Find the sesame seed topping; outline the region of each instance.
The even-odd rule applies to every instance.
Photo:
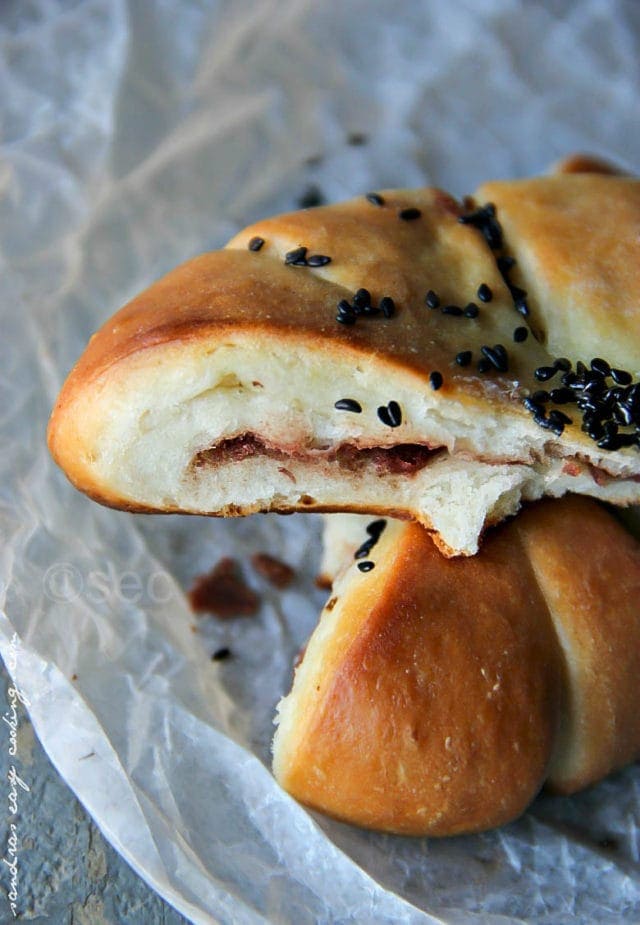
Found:
[[[454,316],[463,316],[463,309],[456,305],[446,305],[441,308],[442,314]]]
[[[518,343],[521,343],[527,340],[528,336],[528,330],[525,326],[520,326],[515,329],[513,333],[513,340]]]
[[[307,265],[310,267],[320,267],[326,265],[331,262],[331,257],[323,255],[311,255],[307,260]]]
[[[378,407],[377,412],[379,418],[383,424],[392,428],[398,427],[402,422],[402,414],[400,406],[397,402],[392,400],[388,405]]]
[[[459,366],[464,367],[468,366],[471,362],[472,358],[472,351],[466,350],[458,353],[455,358],[455,361]]]
[[[354,559],[362,559],[368,556],[379,540],[382,533],[386,527],[386,520],[380,519],[368,524],[366,530],[368,537],[354,553]]]
[[[363,561],[358,563],[358,569],[363,572],[368,572],[372,570],[375,566],[372,561]]]
[[[573,419],[556,408],[550,409],[547,416],[541,402],[542,395],[547,395],[550,402],[556,405],[573,404],[582,416],[581,428],[601,449],[612,451],[633,446],[640,448],[640,383],[632,384],[632,375],[624,370],[616,370],[616,374],[622,373],[622,384],[617,380],[613,370],[606,360],[595,356],[588,365],[578,360],[573,371],[571,362],[566,358],[558,358],[552,367],[541,367],[534,372],[535,377],[543,381],[552,377],[558,370],[562,370],[562,387],[552,389],[549,393],[537,392],[523,402],[525,408],[533,413],[535,423],[559,436],[567,425],[573,423]],[[632,427],[634,432],[619,432],[619,427]],[[614,381],[613,387],[607,384],[608,377]]]
[[[370,192],[366,194],[366,200],[370,203],[377,206],[383,206],[385,201],[382,196],[375,192]]]
[[[478,298],[483,302],[487,303],[491,301],[493,297],[492,291],[488,285],[483,283],[478,287],[477,294]]]
[[[355,400],[346,398],[345,399],[341,399],[335,402],[334,407],[336,410],[347,411],[355,413],[362,413],[362,406]]]
[[[508,357],[505,349],[502,345],[498,344],[491,347],[484,345],[481,346],[481,351],[483,355],[492,365],[498,372],[506,373],[508,370]]]
[[[285,258],[285,265],[300,266],[306,266],[307,264],[306,260],[307,248],[303,246],[299,247],[286,253]]]
[[[443,378],[442,374],[438,371],[431,371],[429,378],[430,384],[433,390],[436,391],[440,389],[443,384]]]
[[[539,381],[546,381],[552,378],[558,371],[555,366],[542,366],[535,369],[534,374],[535,378]]]
[[[227,647],[221,647],[214,651],[211,657],[212,661],[219,661],[228,659],[231,655],[231,650]]]
[[[551,409],[548,414],[549,419],[553,422],[559,422],[565,424],[572,424],[573,422],[571,418],[568,415],[561,411],[556,409]]]
[[[254,236],[256,237],[252,237],[248,243],[248,249],[251,251],[256,252],[260,250],[263,246],[265,242],[264,239],[258,236]]]
[[[630,373],[626,371],[612,367],[610,371],[611,377],[617,385],[629,385],[632,381],[632,377]]]
[[[550,400],[555,404],[567,404],[575,401],[575,394],[571,388],[563,387],[561,388],[552,389],[550,393]]]
[[[464,313],[465,317],[472,319],[477,318],[479,313],[479,308],[475,302],[469,302],[465,308]]]
[[[361,288],[356,291],[353,300],[354,307],[359,308],[365,308],[371,306],[371,295],[369,291],[365,288]]]
[[[390,318],[394,316],[395,312],[395,304],[393,299],[389,296],[385,296],[380,300],[379,307],[383,314],[385,318]]]
[[[356,324],[356,318],[355,313],[347,301],[347,305],[349,306],[349,311],[341,310],[339,305],[338,308],[338,313],[336,316],[336,321],[338,321],[342,324]]]
[[[304,209],[313,208],[324,204],[325,198],[323,194],[317,185],[314,184],[307,187],[307,188],[299,198],[297,204],[300,209]]]
[[[502,246],[502,230],[500,225],[495,217],[495,206],[490,203],[469,213],[459,217],[458,221],[463,224],[470,224],[482,233],[489,246],[492,250],[499,250]]]
[[[516,261],[514,257],[504,255],[497,258],[497,265],[500,272],[504,277],[516,264]]]
[[[412,207],[400,210],[398,214],[400,219],[406,221],[412,221],[417,219],[421,217],[421,212],[419,209]]]
[[[386,527],[387,523],[385,519],[379,519],[369,523],[366,528],[366,532],[372,537],[376,537],[376,541],[382,533]]]
[[[433,290],[429,290],[426,295],[425,300],[425,304],[431,309],[437,309],[440,305],[440,299],[438,295]]]
[[[492,363],[486,358],[484,357],[479,360],[477,365],[477,369],[479,373],[485,373],[492,369]]]

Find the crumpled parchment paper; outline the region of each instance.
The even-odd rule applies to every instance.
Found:
[[[462,195],[484,179],[536,173],[564,154],[581,149],[613,157],[629,169],[640,168],[640,20],[638,4],[600,0],[535,4],[503,0],[458,3],[274,0],[156,2],[15,0],[0,7],[0,288],[2,305],[0,439],[1,580],[6,609],[0,623],[0,650],[49,757],[113,844],[151,885],[194,922],[449,922],[617,923],[640,920],[639,767],[630,768],[573,800],[542,796],[518,822],[485,835],[444,840],[406,839],[368,833],[306,813],[277,788],[268,769],[274,705],[290,684],[292,658],[314,625],[324,597],[312,584],[319,560],[319,527],[314,517],[256,517],[234,522],[135,516],[103,509],[74,491],[53,465],[43,444],[46,420],[60,383],[95,328],[131,296],[179,261],[220,244],[250,220],[292,207],[312,183],[331,201],[373,189],[434,183]],[[192,578],[229,553],[246,563],[254,551],[268,551],[296,567],[292,588],[279,594],[248,570],[247,578],[264,597],[259,617],[225,623],[193,620],[182,592]],[[233,659],[213,664],[209,655],[221,644],[232,648]]]

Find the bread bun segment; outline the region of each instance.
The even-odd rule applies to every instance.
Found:
[[[281,785],[301,802],[338,818],[367,827],[396,833],[442,835],[479,831],[505,823],[523,812],[543,784],[555,737],[561,670],[552,625],[544,617],[545,605],[521,544],[507,533],[489,537],[478,557],[448,560],[441,556],[426,531],[417,525],[390,522],[370,556],[376,568],[363,574],[355,563],[338,579],[296,674],[292,693],[281,702],[274,746],[274,772]]]
[[[367,537],[367,519],[331,525],[326,537],[337,541],[343,557],[325,557],[323,574],[335,577],[331,595],[296,673],[291,693],[280,702],[274,746],[274,773],[283,787],[304,804],[351,823],[384,831],[419,835],[449,835],[481,831],[519,817],[545,782],[553,791],[572,794],[640,756],[640,546],[603,507],[586,499],[569,497],[533,504],[512,521],[488,533],[480,553],[472,558],[444,559],[421,526],[389,520],[377,543],[360,559],[353,554]],[[375,563],[373,570],[361,572],[362,561]]]

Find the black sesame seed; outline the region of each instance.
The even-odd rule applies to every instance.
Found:
[[[433,290],[429,290],[426,295],[425,300],[426,306],[434,310],[440,306],[440,298]]]
[[[587,373],[587,368],[582,361],[577,361],[576,366],[576,372],[578,376],[585,376]]]
[[[421,211],[419,209],[411,207],[400,210],[398,214],[400,219],[406,221],[410,221],[418,219],[421,215]]]
[[[611,375],[611,370],[610,366],[604,359],[596,357],[591,360],[590,366],[592,371],[604,377]]]
[[[380,300],[379,307],[383,314],[385,318],[390,318],[394,316],[395,312],[395,304],[393,299],[389,296],[385,296]]]
[[[527,294],[527,291],[515,285],[509,284],[509,289],[514,302],[526,298]]]
[[[459,223],[470,224],[477,228],[483,235],[489,246],[493,250],[497,250],[501,248],[502,244],[502,230],[498,222],[495,217],[495,208],[492,204],[488,204],[478,209],[458,218]]]
[[[396,401],[392,400],[387,406],[389,414],[392,420],[392,426],[399,426],[402,421],[402,414],[401,409],[399,405]]]
[[[465,306],[464,313],[465,317],[472,319],[477,318],[479,313],[479,308],[476,303],[470,302]]]
[[[515,329],[513,333],[513,340],[518,343],[521,343],[527,340],[528,334],[528,330],[525,326],[520,326]]]
[[[364,561],[358,563],[358,569],[363,572],[368,572],[372,570],[375,566],[372,561]]]
[[[301,246],[285,254],[285,265],[306,266],[306,259],[307,247]]]
[[[545,390],[538,390],[532,394],[531,399],[536,403],[541,403],[543,404],[549,402],[550,398],[550,393]]]
[[[632,377],[630,373],[626,371],[612,367],[610,370],[610,374],[612,378],[617,384],[622,385],[629,385],[632,381]]]
[[[565,387],[551,390],[550,395],[551,401],[556,404],[565,404],[575,402],[575,395],[572,389]]]
[[[605,431],[605,436],[600,440],[598,441],[597,446],[602,449],[613,451],[626,447],[633,446],[636,442],[635,435],[629,434],[617,434],[607,435]]]
[[[402,421],[402,415],[400,407],[397,402],[392,401],[386,406],[382,406],[378,407],[377,412],[379,418],[383,424],[392,428],[398,427]]]
[[[541,413],[535,413],[533,419],[536,424],[541,427],[545,429],[551,429],[553,426],[552,422],[545,417],[544,410],[542,410]]]
[[[367,557],[376,543],[376,539],[371,538],[366,541],[358,548],[354,554],[354,559],[363,559]]]
[[[621,402],[614,407],[612,414],[613,414],[613,418],[618,424],[625,425],[631,425],[634,421],[634,416],[631,408],[627,405]]]
[[[429,378],[430,384],[433,390],[436,391],[440,389],[443,384],[443,378],[442,374],[438,371],[431,371]]]
[[[549,411],[548,417],[551,421],[555,423],[572,424],[573,422],[571,418],[563,412],[557,409],[553,409]]]
[[[538,415],[544,415],[544,410],[543,406],[534,401],[533,397],[528,397],[523,400],[523,404],[526,409],[532,413]]]
[[[336,316],[336,320],[340,323],[346,325],[354,325],[356,321],[356,316],[352,313],[345,313],[341,312]]]
[[[555,367],[547,366],[542,366],[537,368],[534,372],[535,378],[539,381],[546,381],[553,377],[558,371]]]
[[[514,300],[516,311],[524,317],[528,317],[529,313],[529,309],[524,297]]]
[[[515,257],[507,256],[501,256],[497,258],[497,265],[500,272],[504,275],[508,274],[513,267],[516,263]]]
[[[356,291],[353,299],[353,303],[356,308],[363,308],[367,307],[371,305],[371,295],[369,291],[365,288],[361,288]]]
[[[555,360],[553,365],[554,365],[556,369],[562,370],[563,372],[567,372],[571,370],[571,361],[567,358],[562,357]]]
[[[386,527],[387,523],[385,519],[379,519],[369,523],[366,528],[366,532],[377,540],[382,533]]]
[[[345,299],[341,299],[338,304],[338,310],[342,313],[349,314],[353,314],[353,306]]]
[[[478,298],[483,302],[487,303],[491,301],[493,297],[492,291],[488,285],[483,283],[478,287],[477,294]]]
[[[483,357],[483,358],[478,361],[477,368],[478,372],[485,373],[492,369],[492,363],[487,359]]]
[[[373,192],[368,192],[366,196],[367,201],[372,204],[378,206],[384,206],[384,200],[382,196],[377,193]]]
[[[251,238],[248,244],[248,249],[251,251],[256,252],[260,250],[265,243],[264,239],[258,236],[256,236]]]
[[[219,661],[227,659],[232,655],[231,650],[227,647],[221,647],[214,651],[211,657],[212,661]]]
[[[494,347],[490,347],[487,345],[482,345],[480,349],[483,355],[493,366],[496,370],[503,373],[508,371],[508,360],[505,349],[501,345],[495,345]]]
[[[462,367],[468,366],[471,362],[472,358],[472,351],[466,350],[458,353],[455,358],[455,362]]]
[[[326,201],[324,196],[318,186],[314,185],[310,185],[297,200],[297,204],[300,209],[304,209],[313,208],[322,205]]]
[[[310,267],[319,267],[324,266],[331,262],[331,257],[323,255],[311,255],[307,260],[307,265]]]
[[[441,308],[442,314],[454,316],[463,316],[463,310],[461,307],[454,305],[446,305]]]
[[[341,399],[335,402],[334,407],[336,410],[347,411],[355,413],[362,413],[362,406],[355,400],[347,398],[345,399]]]

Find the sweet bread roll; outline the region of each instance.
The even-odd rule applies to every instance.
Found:
[[[521,500],[574,491],[625,505],[640,500],[640,462],[635,425],[640,423],[640,392],[627,373],[640,371],[638,280],[628,278],[637,264],[640,184],[626,178],[573,175],[487,186],[499,209],[466,207],[439,190],[392,191],[262,221],[237,235],[224,250],[199,256],[166,275],[117,313],[93,338],[63,387],[49,425],[49,444],[53,455],[76,486],[100,502],[133,511],[184,512],[230,516],[270,510],[375,512],[415,519],[430,530],[444,554],[474,554],[482,529],[517,511]],[[529,304],[536,332],[549,328],[545,347],[528,331]],[[516,279],[531,289],[529,297],[515,283]],[[589,368],[593,356],[608,361]],[[504,203],[505,235],[500,231]]]
[[[544,783],[565,794],[587,786],[640,755],[640,547],[606,511],[587,499],[574,497],[532,505],[514,520],[488,534],[477,557],[445,560],[421,526],[386,520],[386,527],[361,525],[356,557],[336,578],[331,595],[297,669],[291,693],[280,702],[274,746],[274,772],[281,785],[303,803],[348,822],[397,833],[443,835],[480,831],[512,820],[524,810]],[[348,523],[342,538],[345,549],[355,525]]]

